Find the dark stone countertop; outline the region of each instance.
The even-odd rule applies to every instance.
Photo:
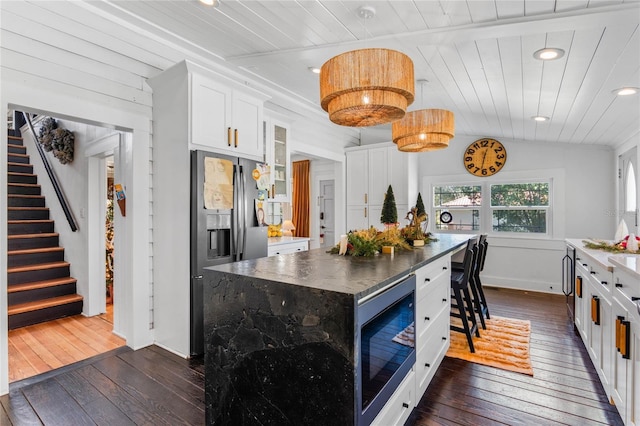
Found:
[[[263,280],[290,284],[351,295],[359,299],[401,278],[438,258],[463,246],[474,234],[434,234],[438,241],[433,241],[423,247],[410,250],[396,251],[394,255],[380,254],[373,257],[363,257],[341,256],[327,253],[325,249],[317,249],[285,255],[281,255],[232,263],[206,268],[215,271]]]

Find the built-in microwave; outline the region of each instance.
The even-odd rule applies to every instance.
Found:
[[[358,348],[356,352],[356,411],[359,425],[367,425],[372,422],[415,363],[416,358],[415,343],[415,292],[416,282],[415,275],[412,274],[395,283],[367,296],[358,302],[357,313]]]

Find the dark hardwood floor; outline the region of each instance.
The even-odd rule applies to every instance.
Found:
[[[487,289],[491,315],[528,319],[532,322],[531,351],[534,377],[446,358],[427,391],[407,424],[416,426],[431,425],[490,425],[499,424],[522,425],[623,425],[615,407],[609,404],[584,347],[567,320],[563,297],[536,293],[509,290]],[[135,351],[124,348],[10,385],[10,394],[0,397],[0,425],[80,425],[103,424],[116,425],[139,424],[168,425],[184,424],[199,425],[204,423],[204,381],[202,360],[185,360],[154,346]],[[336,426],[349,423],[337,419]]]
[[[519,425],[623,425],[615,406],[610,405],[581,339],[573,333],[572,323],[568,320],[564,296],[502,289],[487,288],[486,294],[491,315],[531,320],[531,339],[530,350],[534,377],[449,358],[445,359],[408,423],[414,426],[439,425],[494,425],[498,424]]]

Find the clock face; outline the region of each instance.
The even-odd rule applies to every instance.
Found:
[[[463,158],[463,163],[467,171],[472,174],[479,177],[485,177],[490,176],[500,171],[506,162],[507,156],[505,147],[498,141],[494,139],[487,138],[476,141],[469,145],[465,151]]]

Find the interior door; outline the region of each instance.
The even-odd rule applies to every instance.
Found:
[[[321,238],[321,247],[330,247],[336,244],[335,233],[335,217],[334,184],[334,180],[321,180],[320,183],[320,224],[321,228],[320,232]]]

